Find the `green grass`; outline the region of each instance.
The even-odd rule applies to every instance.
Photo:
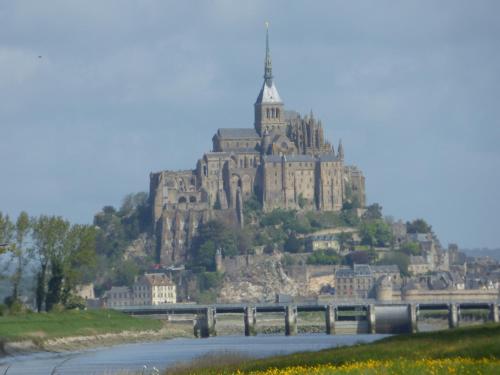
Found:
[[[160,330],[162,324],[159,320],[132,317],[122,313],[112,310],[103,310],[81,311],[75,310],[70,311],[47,313],[29,313],[18,315],[6,316],[0,317],[0,342],[17,341],[28,339],[40,340],[59,337],[80,336],[128,331]]]
[[[500,359],[500,324],[487,324],[479,326],[462,328],[444,331],[394,336],[372,343],[324,350],[317,352],[308,352],[274,357],[258,360],[245,360],[237,365],[233,363],[225,364],[223,360],[211,360],[218,365],[201,368],[193,367],[178,368],[175,372],[167,372],[167,374],[231,374],[238,370],[242,372],[261,371],[271,368],[283,369],[294,366],[313,366],[327,364],[341,365],[348,363],[375,360],[397,360],[402,358],[406,360],[435,359],[442,359],[463,357],[476,359],[483,358],[491,358]]]

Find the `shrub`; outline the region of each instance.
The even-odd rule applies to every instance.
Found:
[[[335,265],[341,263],[341,257],[332,249],[328,249],[326,250],[319,250],[308,256],[306,263],[312,265]]]

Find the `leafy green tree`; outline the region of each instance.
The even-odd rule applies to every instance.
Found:
[[[302,193],[300,193],[298,197],[298,204],[301,209],[302,209],[306,206],[308,202],[306,198],[305,199]]]
[[[403,243],[400,247],[400,251],[408,255],[419,256],[417,255],[422,255],[422,250],[418,242],[407,242]]]
[[[351,266],[354,264],[371,264],[375,260],[377,255],[375,251],[365,251],[361,250],[359,251],[353,251],[349,253],[349,254],[345,256],[345,263]]]
[[[60,303],[62,299],[62,294],[64,275],[63,267],[61,263],[56,259],[51,262],[51,276],[49,280],[48,285],[45,301],[46,309],[47,311],[51,311],[54,307],[56,305]]]
[[[361,224],[360,229],[361,243],[367,245],[371,247],[380,246],[386,246],[390,244],[392,240],[392,233],[389,225],[382,220],[378,219],[378,220],[365,221]]]
[[[351,246],[353,241],[353,236],[351,232],[341,232],[336,235],[336,238],[339,244],[340,250],[340,251],[344,251],[346,247]]]
[[[325,250],[319,250],[314,252],[313,254],[309,255],[306,261],[307,264],[316,265],[336,265],[341,263],[341,257],[332,249]]]
[[[245,228],[236,231],[236,238],[238,253],[241,254],[248,254],[249,252],[252,248],[253,240],[253,236],[249,228]]]
[[[199,289],[202,291],[210,290],[211,289],[218,289],[221,285],[223,280],[223,276],[221,273],[217,272],[203,272],[198,275],[198,281]]]
[[[64,253],[59,257],[63,268],[64,280],[62,295],[62,301],[65,305],[77,285],[89,279],[89,275],[95,276],[94,271],[96,267],[97,258],[96,251],[96,230],[93,226],[76,224],[78,225],[72,225],[66,235]]]
[[[245,201],[243,206],[243,210],[245,218],[245,222],[251,222],[253,217],[257,217],[261,215],[262,213],[262,205],[260,201],[254,193],[250,198]]]
[[[423,219],[416,219],[411,222],[407,222],[406,224],[408,233],[432,233],[432,227]]]
[[[56,260],[63,251],[65,235],[69,229],[69,223],[60,217],[42,215],[33,221],[33,237],[34,247],[32,250],[39,264],[37,276],[36,298],[37,310],[40,312],[43,308],[43,304],[46,299],[47,291],[46,286],[50,263],[52,260]]]
[[[131,287],[135,281],[135,277],[139,274],[140,270],[138,265],[134,261],[130,260],[123,260],[117,264],[114,270],[114,274],[112,284],[116,285],[125,286]]]
[[[11,243],[12,242],[15,230],[15,227],[8,215],[3,215],[1,211],[0,214],[0,254],[10,249]]]
[[[36,299],[38,312],[42,310],[44,301],[47,310],[58,304],[65,302],[73,289],[81,280],[85,267],[92,267],[95,263],[95,230],[92,226],[80,225],[71,226],[69,222],[60,217],[43,215],[33,221],[33,246],[32,253],[39,263],[39,268],[37,276]],[[50,289],[47,290],[47,276]]]
[[[363,215],[363,219],[368,220],[377,220],[382,219],[382,207],[377,202],[373,204],[366,207],[366,211]]]
[[[291,235],[285,242],[284,245],[284,249],[286,252],[295,253],[299,253],[304,251],[304,240],[296,237],[295,235]]]
[[[354,227],[358,226],[360,222],[360,220],[358,216],[357,215],[355,210],[349,209],[351,210],[343,210],[340,214],[341,226]]]
[[[215,254],[217,249],[221,249],[223,256],[233,256],[238,254],[237,240],[236,235],[237,231],[229,229],[221,222],[216,220],[212,220],[200,226],[197,235],[193,240],[190,251],[191,257],[191,265],[195,267],[203,267],[207,270],[211,271],[215,271]]]
[[[23,276],[25,267],[28,261],[26,245],[30,234],[31,226],[31,222],[27,213],[23,211],[19,215],[15,225],[15,243],[10,249],[15,265],[15,270],[11,278],[13,288],[12,295],[12,300],[17,300],[19,297],[20,284]]]
[[[405,276],[409,276],[408,268],[409,264],[409,258],[407,254],[397,251],[390,252],[380,260],[376,263],[382,265],[396,265],[399,267],[401,274]]]

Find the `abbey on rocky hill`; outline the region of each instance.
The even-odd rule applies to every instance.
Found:
[[[278,208],[304,210],[339,211],[345,202],[356,200],[360,206],[365,206],[365,178],[357,167],[344,165],[344,150],[340,141],[336,154],[332,145],[324,139],[322,124],[311,115],[302,117],[295,111],[286,111],[273,79],[268,34],[267,30],[264,81],[254,106],[254,128],[219,128],[213,138],[213,150],[204,154],[194,170],[180,171],[163,171],[150,174],[150,196],[155,230],[157,237],[160,262],[164,265],[179,265],[185,262],[187,249],[200,224],[215,218],[231,217],[243,227],[243,206],[250,197],[255,196],[261,201],[264,212]]]

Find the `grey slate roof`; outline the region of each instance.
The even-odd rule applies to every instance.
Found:
[[[335,276],[336,277],[373,277],[373,274],[371,269],[369,265],[361,265],[355,264],[353,269],[349,268],[341,268],[336,271]]]
[[[328,234],[326,235],[320,235],[312,236],[308,237],[312,240],[317,241],[332,241],[337,240],[337,236],[336,235]]]
[[[321,162],[325,161],[337,161],[339,160],[337,156],[335,154],[331,153],[332,154],[326,154],[322,155],[321,154],[319,158]]]
[[[315,160],[316,159],[312,156],[308,155],[286,155],[285,157],[285,161],[288,162],[314,162]]]
[[[240,147],[242,148],[226,148],[225,151],[231,153],[248,153],[259,154],[261,153],[254,148]]]
[[[251,128],[220,128],[217,133],[220,137],[225,138],[253,138],[260,139],[259,135],[256,133],[255,129]]]
[[[281,156],[277,155],[266,155],[263,158],[265,163],[266,162],[281,162],[282,160]]]
[[[378,273],[399,273],[400,271],[397,265],[374,265],[372,266],[371,267],[372,271]]]

